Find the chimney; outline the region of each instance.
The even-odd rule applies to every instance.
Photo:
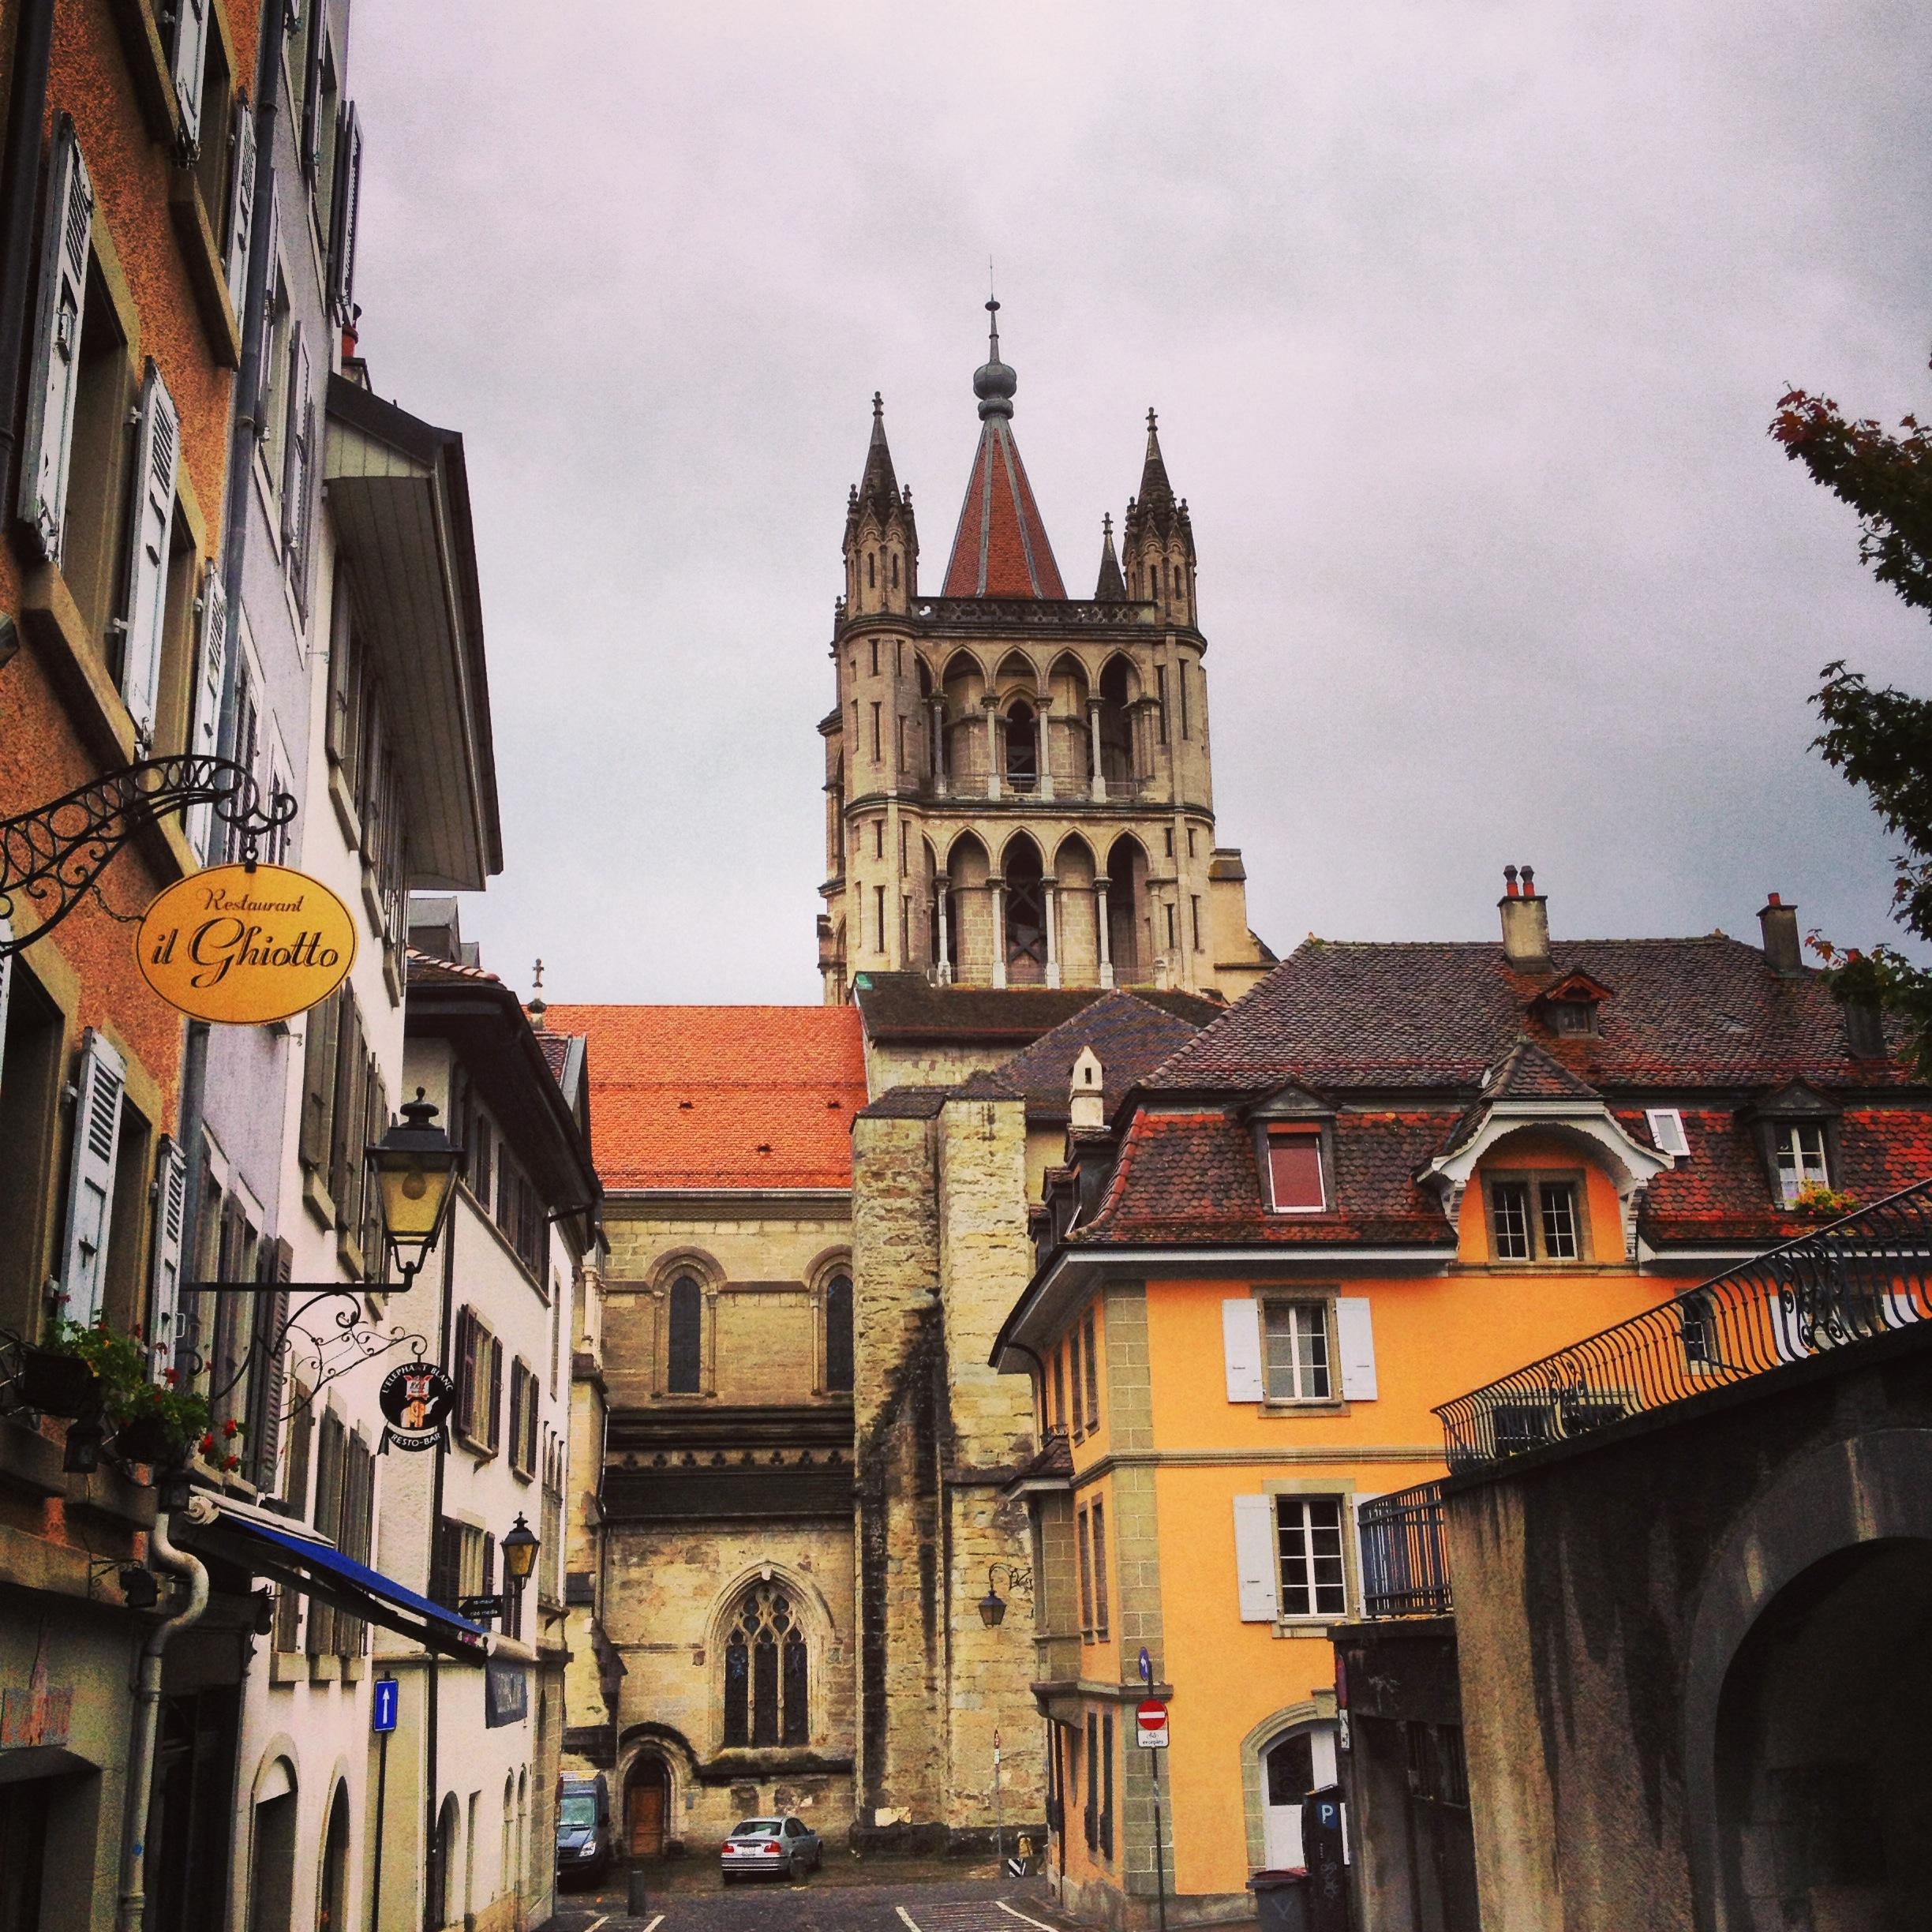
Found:
[[[1768,965],[1780,977],[1799,977],[1803,971],[1795,906],[1784,904],[1777,892],[1772,892],[1758,914],[1764,952]]]
[[[1546,969],[1551,965],[1546,900],[1534,890],[1533,869],[1526,864],[1520,870],[1513,864],[1504,867],[1506,891],[1500,902],[1504,954],[1508,964],[1521,971]]]
[[[1073,1065],[1069,1099],[1069,1125],[1073,1129],[1100,1129],[1105,1125],[1103,1073],[1101,1062],[1090,1046],[1084,1047]]]

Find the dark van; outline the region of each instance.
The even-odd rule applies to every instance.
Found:
[[[608,1786],[605,1776],[559,1777],[556,1850],[556,1875],[560,1885],[577,1880],[594,1881],[605,1875],[615,1858]]]

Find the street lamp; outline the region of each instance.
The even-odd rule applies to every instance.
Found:
[[[519,1512],[512,1530],[503,1537],[500,1547],[508,1578],[520,1587],[532,1574],[539,1547],[539,1538],[529,1527],[524,1514]]]
[[[381,1141],[367,1148],[366,1155],[377,1183],[384,1236],[406,1290],[439,1236],[452,1200],[455,1181],[465,1168],[466,1155],[433,1121],[439,1110],[425,1099],[425,1089],[418,1087],[416,1099],[402,1106],[402,1120],[391,1126]]]
[[[976,1605],[983,1623],[988,1628],[998,1627],[1003,1621],[1007,1606],[1005,1601],[998,1594],[994,1573],[1004,1569],[1009,1578],[1009,1590],[1013,1593],[1030,1594],[1034,1583],[1032,1571],[1019,1570],[1007,1563],[996,1562],[989,1565],[987,1592]]]

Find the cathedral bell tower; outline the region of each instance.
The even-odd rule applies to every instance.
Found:
[[[863,474],[849,496],[844,542],[845,591],[836,606],[832,646],[837,702],[819,727],[826,744],[826,869],[818,958],[827,1002],[846,1001],[855,975],[913,972],[939,985],[1092,987],[1154,983],[1237,997],[1273,960],[1248,929],[1240,853],[1215,844],[1204,639],[1197,626],[1194,543],[1185,503],[1174,496],[1151,409],[1142,475],[1114,549],[1111,517],[1104,519],[1099,575],[1091,600],[1069,598],[1013,430],[1017,373],[1002,358],[994,299],[988,357],[972,377],[981,429],[940,594],[920,596],[911,492],[897,485],[878,395]]]

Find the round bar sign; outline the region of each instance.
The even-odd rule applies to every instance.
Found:
[[[356,924],[346,906],[330,889],[302,873],[262,863],[252,870],[239,863],[205,869],[165,888],[148,906],[135,937],[137,960],[148,984],[162,998],[192,1017],[216,1022],[254,1025],[282,1020],[307,1010],[335,990],[350,970],[357,949]]]
[[[1138,1743],[1142,1749],[1166,1749],[1169,1744],[1167,1706],[1163,1702],[1154,1698],[1141,1701],[1136,1709]]]

